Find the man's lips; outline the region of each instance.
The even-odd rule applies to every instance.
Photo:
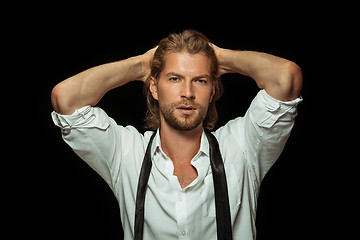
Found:
[[[181,105],[178,107],[177,108],[180,112],[181,113],[185,115],[190,115],[194,114],[194,113],[196,109],[196,108],[190,105]]]
[[[177,109],[192,110],[196,110],[196,108],[190,105],[180,105]]]

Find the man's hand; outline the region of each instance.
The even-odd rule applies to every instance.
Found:
[[[150,76],[151,72],[151,70],[150,65],[152,60],[154,56],[154,54],[158,46],[157,46],[153,48],[147,51],[147,52],[140,56],[141,58],[141,66],[142,72],[140,80],[144,82],[145,82],[148,77]]]
[[[223,64],[222,59],[222,54],[224,50],[224,49],[219,47],[212,43],[210,43],[210,46],[214,49],[216,57],[218,61],[219,65],[219,76],[220,76],[226,73],[230,73],[234,71],[232,71]]]
[[[219,47],[212,43],[211,42],[210,46],[214,49],[215,53],[216,56],[219,64],[219,76],[220,76],[227,73],[234,73],[234,71],[229,68],[229,67],[225,65],[223,61],[223,57],[222,55],[225,49]]]

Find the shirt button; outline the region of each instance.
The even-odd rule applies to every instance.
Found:
[[[185,236],[187,232],[183,229],[182,228],[181,233],[184,237]]]

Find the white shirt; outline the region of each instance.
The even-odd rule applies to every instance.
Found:
[[[296,108],[302,97],[286,103],[275,99],[268,95],[264,90],[260,90],[252,102],[244,117],[239,117],[230,121],[214,133],[218,141],[224,163],[227,180],[233,233],[233,239],[252,240],[256,238],[255,220],[256,214],[257,199],[261,182],[265,175],[281,153],[293,127],[296,114]],[[153,132],[149,131],[142,135],[133,126],[121,127],[101,109],[97,107],[87,106],[77,110],[71,115],[61,115],[53,112],[52,117],[55,124],[60,127],[64,141],[105,180],[113,191],[118,201],[124,233],[124,239],[134,239],[134,224],[135,202],[139,175],[146,148]],[[197,169],[198,177],[189,185],[182,189],[177,179],[173,174],[174,168],[172,161],[162,150],[158,130],[151,148],[153,164],[150,175],[146,195],[144,221],[144,239],[168,240],[175,239],[204,239],[208,240],[217,239],[213,180],[209,157],[209,144],[205,134],[202,134],[200,148],[195,157],[191,160],[191,164]]]

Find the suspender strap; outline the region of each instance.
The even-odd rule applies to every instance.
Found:
[[[151,137],[147,147],[145,155],[143,161],[142,166],[139,177],[137,190],[135,214],[134,238],[136,240],[142,240],[143,238],[144,213],[144,207],[146,191],[149,177],[151,170],[152,165],[151,152],[151,148],[153,140],[156,134],[156,130],[153,135]]]
[[[215,201],[216,213],[216,218],[217,232],[218,240],[232,240],[232,230],[230,210],[229,203],[228,191],[226,179],[225,170],[218,143],[214,135],[207,131],[205,131],[207,137],[209,142],[210,148],[210,162],[212,170],[213,179],[214,185]]]
[[[228,192],[224,167],[217,140],[210,132],[205,131],[210,147],[210,162],[212,170],[213,180],[214,184],[215,200],[216,214],[217,234],[218,240],[232,240],[232,231],[230,210],[229,203]],[[155,131],[150,140],[147,147],[139,177],[136,200],[134,235],[134,240],[143,240],[144,216],[144,208],[146,189],[152,165],[151,152],[151,146],[156,133]]]

